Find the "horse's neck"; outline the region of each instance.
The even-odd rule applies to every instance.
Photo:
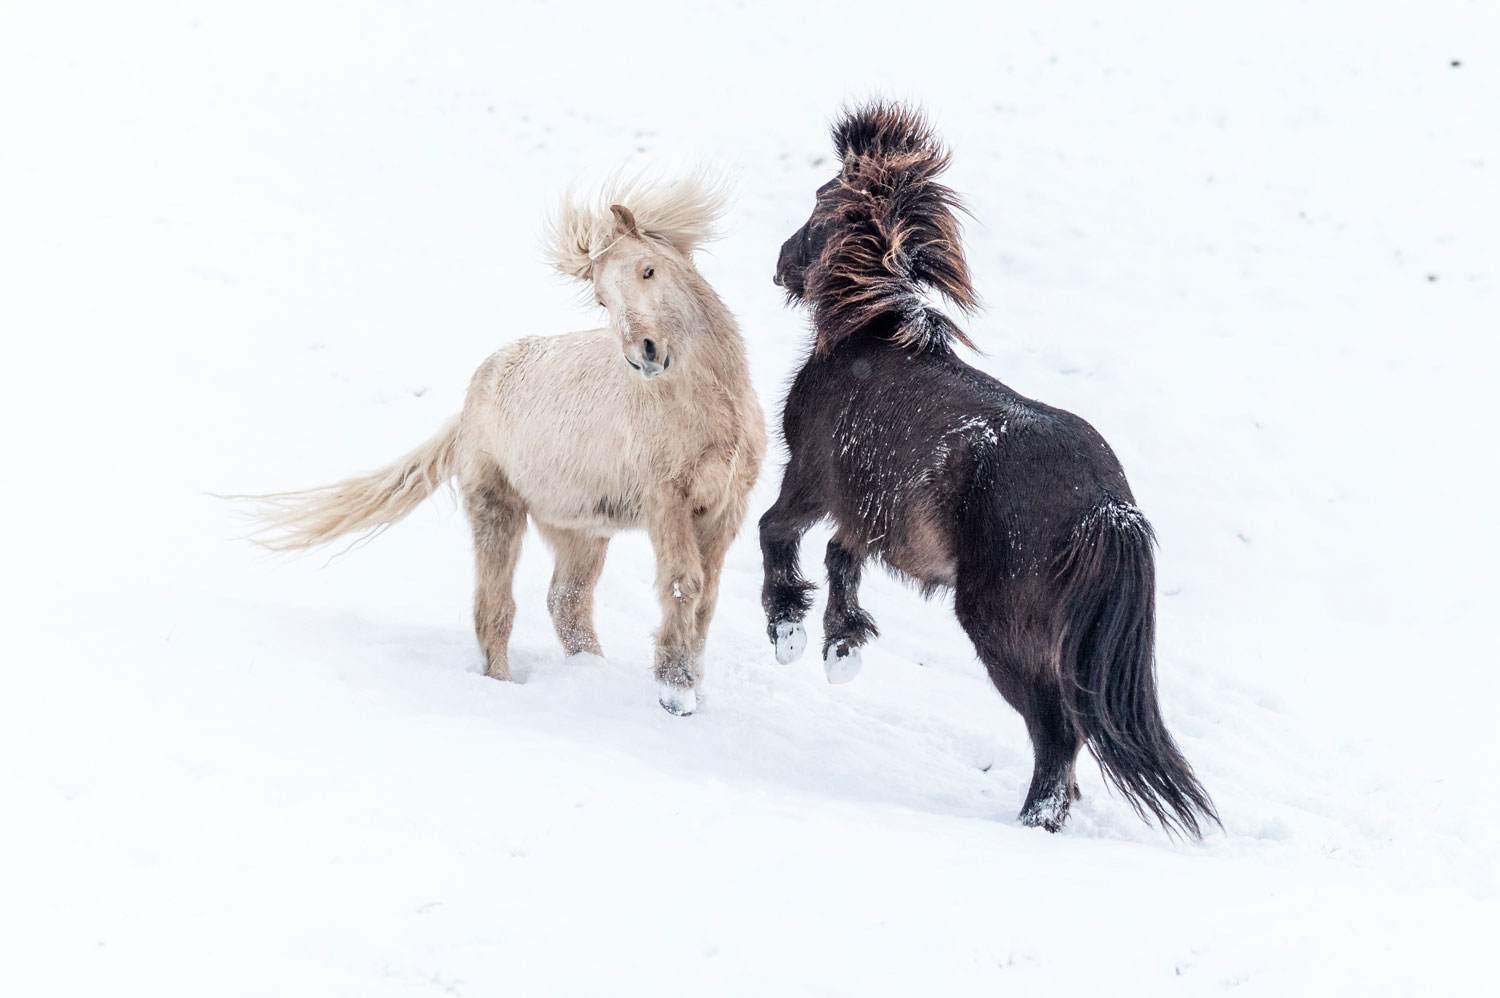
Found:
[[[699,287],[695,289],[701,325],[694,334],[702,339],[698,353],[712,379],[733,392],[748,390],[750,383],[745,343],[733,316],[714,291],[698,276]]]

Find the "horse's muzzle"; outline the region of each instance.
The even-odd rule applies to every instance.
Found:
[[[640,345],[632,346],[626,353],[627,362],[634,368],[642,373],[646,379],[650,380],[662,374],[670,366],[671,358],[670,354],[658,348],[657,343],[651,339],[645,338]]]
[[[671,359],[670,355],[666,355],[660,362],[641,360],[639,363],[629,357],[626,358],[631,367],[642,373],[643,377],[649,381],[663,374],[670,365]]]

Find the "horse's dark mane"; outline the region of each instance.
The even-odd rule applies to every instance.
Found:
[[[949,164],[949,155],[921,113],[898,104],[876,103],[847,113],[832,129],[833,142],[844,164],[837,181],[820,197],[815,217],[828,236],[807,274],[806,296],[814,311],[819,355],[864,332],[883,337],[911,350],[958,342],[974,347],[959,326],[923,301],[923,288],[935,289],[964,312],[978,307],[964,255],[956,212],[965,210],[958,194],[935,180]]]
[[[862,107],[846,110],[842,118],[832,125],[831,134],[839,157],[844,160],[852,153],[859,155],[877,155],[904,152],[918,152],[941,149],[934,131],[922,111],[899,104],[876,101]]]

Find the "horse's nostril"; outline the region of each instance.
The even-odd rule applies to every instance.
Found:
[[[644,339],[642,345],[644,357],[648,361],[654,361],[656,358],[656,346],[653,340],[649,339]]]

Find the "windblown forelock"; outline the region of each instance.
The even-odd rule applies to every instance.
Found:
[[[624,205],[634,217],[639,235],[690,258],[697,247],[718,237],[717,223],[728,205],[729,191],[727,180],[702,168],[674,183],[666,183],[642,174],[614,174],[594,194],[570,192],[548,220],[545,245],[546,255],[556,269],[574,278],[589,279],[595,262],[620,238],[611,205]]]

